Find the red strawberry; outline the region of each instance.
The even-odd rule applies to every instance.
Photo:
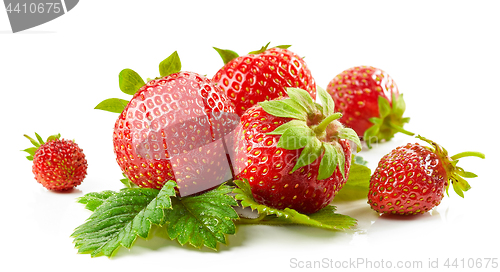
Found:
[[[267,49],[268,44],[260,50],[252,52],[247,55],[238,57],[236,53],[232,51],[215,48],[222,56],[225,64],[215,75],[213,79],[235,105],[236,109],[236,113],[240,116],[249,108],[259,102],[267,100],[271,100],[286,95],[285,90],[286,87],[292,87],[304,89],[315,99],[316,95],[316,85],[310,71],[301,57],[286,49],[289,46],[283,46]]]
[[[215,183],[212,187],[225,181],[231,177],[223,144],[220,139],[234,127],[232,123],[237,123],[234,107],[221,90],[205,77],[192,72],[178,72],[156,80],[151,80],[138,90],[120,115],[115,124],[113,142],[118,164],[129,180],[141,187],[160,188],[169,180],[175,180],[181,188],[179,192],[183,195],[199,192],[200,187],[192,186],[210,177]],[[205,189],[207,184],[203,185],[197,184]]]
[[[23,135],[30,140],[34,147],[22,150],[31,154],[26,157],[34,163],[32,169],[36,180],[46,188],[50,190],[61,191],[68,190],[81,184],[87,173],[87,162],[82,149],[73,141],[61,139],[59,134],[51,136],[44,142],[42,138],[35,132],[37,141],[26,135]]]
[[[414,134],[403,129],[404,124],[408,122],[410,118],[402,118],[406,107],[402,96],[399,92],[395,82],[387,73],[378,68],[367,66],[359,66],[345,70],[334,78],[328,85],[327,90],[332,97],[338,109],[343,115],[340,121],[349,127],[353,128],[357,133],[370,147],[370,143],[385,140],[391,139],[395,133],[400,132],[413,136]]]
[[[463,192],[471,188],[465,178],[472,178],[477,176],[473,173],[465,171],[456,165],[459,159],[468,156],[476,156],[484,159],[484,154],[477,152],[465,152],[449,157],[445,149],[433,142],[420,136],[416,137],[427,142],[433,147],[422,146],[417,143],[398,147],[382,158],[370,181],[368,202],[374,210],[380,213],[388,213],[406,215],[425,213],[440,203],[444,195],[444,191],[448,192],[449,181],[457,194],[463,197]]]
[[[360,146],[359,138],[352,129],[345,128],[336,120],[342,115],[333,111],[333,101],[326,91],[319,89],[318,93],[324,107],[314,102],[305,90],[288,88],[287,93],[290,98],[261,102],[247,110],[241,118],[241,125],[236,130],[237,144],[233,163],[236,167],[237,178],[248,180],[255,200],[261,204],[280,209],[292,208],[302,213],[314,213],[329,204],[345,183],[349,172],[351,160],[351,140]]]

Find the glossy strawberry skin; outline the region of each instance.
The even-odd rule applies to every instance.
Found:
[[[288,150],[277,147],[280,135],[265,135],[292,119],[273,116],[265,112],[259,105],[255,105],[244,113],[241,119],[241,126],[236,129],[237,144],[234,164],[238,179],[248,179],[253,196],[258,203],[279,209],[292,208],[302,213],[311,214],[321,209],[330,203],[334,197],[346,182],[350,167],[351,159],[350,143],[344,139],[339,140],[345,154],[345,168],[346,178],[342,177],[338,167],[332,176],[323,180],[317,180],[319,164],[322,156],[311,164],[300,168],[291,173],[302,149]]]
[[[226,113],[234,113],[234,107],[222,91],[208,79],[198,74],[190,72],[179,72],[157,80],[151,80],[137,92],[117,120],[114,127],[113,142],[117,162],[127,178],[140,187],[160,189],[168,180],[173,180],[179,184],[187,179],[206,176],[208,171],[216,172],[225,171],[225,166],[218,165],[218,170],[209,164],[214,162],[227,159],[222,144],[213,141],[219,139],[231,129],[219,115]],[[174,169],[185,169],[180,172]]]
[[[88,167],[86,159],[82,149],[75,143],[73,141],[61,139],[55,139],[47,142],[39,147],[34,156],[32,170],[37,181],[49,190],[62,191],[68,190],[80,185],[86,176]]]
[[[369,66],[357,66],[344,71],[331,80],[327,87],[327,91],[332,97],[335,103],[336,109],[344,115],[340,120],[345,125],[354,129],[361,138],[365,131],[374,124],[368,120],[373,117],[379,117],[378,97],[382,96],[392,103],[392,95],[399,96],[399,92],[396,83],[387,73],[380,69]]]
[[[439,205],[444,195],[445,189],[448,183],[447,173],[440,158],[428,148],[418,144],[408,144],[405,146],[398,147],[382,158],[370,181],[370,185],[368,197],[368,202],[374,210],[380,213],[387,213],[407,215],[424,213],[436,206]]]
[[[311,73],[303,59],[294,53],[286,49],[276,48],[271,48],[259,54],[251,54],[239,57],[229,62],[214,75],[213,80],[226,93],[228,98],[232,101],[236,108],[236,113],[240,116],[249,108],[255,104],[262,101],[275,99],[281,96],[286,96],[285,87],[294,87],[306,90],[314,99],[316,96],[316,85]]]

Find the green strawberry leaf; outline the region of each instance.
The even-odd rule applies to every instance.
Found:
[[[79,253],[89,253],[93,257],[103,255],[110,257],[121,246],[126,248],[130,248],[138,237],[147,238],[150,233],[152,225],[163,225],[165,222],[165,213],[167,209],[172,209],[171,197],[175,196],[175,182],[169,180],[161,190],[145,188],[131,189],[125,189],[115,194],[109,193],[109,197],[105,198],[106,193],[99,196],[105,200],[99,204],[99,201],[87,199],[87,205],[91,203],[90,208],[95,208],[94,213],[90,216],[86,222],[77,228],[72,235],[75,245]]]
[[[386,98],[382,96],[378,96],[378,103],[380,118],[384,118],[390,114],[392,110],[391,106],[389,102]]]
[[[83,196],[77,199],[77,202],[85,205],[85,208],[91,211],[94,211],[105,202],[108,198],[117,194],[117,192],[116,192],[108,190],[102,192],[96,193],[98,192],[93,192],[86,194]]]
[[[45,144],[45,143],[40,135],[38,135],[35,131],[35,135],[38,141],[41,145]]]
[[[335,213],[336,208],[333,206],[328,206],[313,214],[308,215],[302,214],[293,209],[287,208],[283,210],[270,207],[257,203],[251,194],[251,190],[247,180],[234,180],[234,181],[237,186],[233,191],[237,200],[241,201],[241,207],[249,207],[253,210],[257,210],[260,215],[258,219],[241,219],[235,222],[237,223],[244,224],[256,224],[279,225],[302,225],[332,230],[344,230],[349,229],[356,225],[357,220],[348,216]]]
[[[349,140],[353,142],[357,145],[357,150],[358,152],[361,151],[361,147],[362,147],[360,140],[357,134],[353,129],[349,128],[342,128],[339,132],[339,138]]]
[[[290,45],[278,45],[280,46],[276,46],[273,48],[287,49],[292,46]]]
[[[290,88],[286,88],[286,92],[289,97],[304,109],[307,113],[312,113],[316,111],[316,108],[312,99],[309,93],[306,91],[302,89],[298,88],[292,88],[288,87]]]
[[[307,113],[304,109],[291,106],[286,100],[292,101],[288,98],[289,99],[279,100],[264,101],[258,103],[267,113],[277,117],[293,118],[294,119],[305,121],[307,120]]]
[[[398,98],[393,92],[392,98],[393,108],[393,112],[395,116],[402,117],[406,109],[406,105],[404,100],[403,98],[403,94],[399,94]]]
[[[258,50],[249,52],[248,54],[258,54],[262,53],[266,51],[270,43],[269,41],[265,46],[263,46]]]
[[[308,165],[312,163],[319,158],[323,150],[322,145],[322,143],[315,137],[311,137],[309,141],[307,143],[299,156],[295,165],[291,172],[293,172],[300,168],[301,167]]]
[[[369,184],[371,176],[371,170],[362,163],[358,164],[360,158],[362,157],[355,156],[352,164],[350,169],[349,176],[345,184],[335,197],[334,200],[355,200],[367,198],[368,193],[369,189]]]
[[[235,52],[231,50],[226,49],[222,49],[214,47],[213,47],[219,54],[221,57],[225,65],[230,62],[230,61],[239,57],[239,55]]]
[[[335,113],[335,104],[332,97],[331,96],[327,91],[322,88],[318,86],[317,85],[317,90],[318,98],[322,106],[323,110],[323,115],[325,116],[329,116]]]
[[[333,142],[332,145],[337,151],[337,154],[340,154],[336,157],[337,159],[337,164],[339,167],[339,169],[343,177],[345,178],[345,155],[342,146],[337,142]]]
[[[178,54],[176,50],[168,57],[160,63],[159,68],[160,73],[161,77],[164,77],[174,73],[180,72],[181,70],[181,62]]]
[[[121,91],[125,93],[130,95],[134,95],[140,88],[146,84],[143,79],[139,76],[139,74],[134,71],[130,69],[123,69],[119,74],[119,86]]]
[[[117,98],[110,98],[105,100],[104,100],[97,105],[94,109],[97,109],[115,113],[122,113],[129,101]]]
[[[36,147],[31,147],[23,150],[22,151],[26,152],[32,156],[34,156],[34,155],[36,152],[38,148]]]
[[[313,140],[313,138],[317,140],[313,131],[308,127],[304,127],[300,126],[298,127],[291,127],[286,130],[281,136],[277,144],[277,148],[283,148],[289,150],[293,150],[305,147],[307,144]]]
[[[60,139],[61,135],[62,134],[55,134],[57,135],[52,135],[47,138],[46,142],[52,141],[53,140]]]
[[[166,212],[166,227],[168,235],[170,239],[176,239],[182,245],[188,243],[197,248],[204,246],[216,250],[217,248],[217,243],[221,243],[226,244],[226,234],[234,234],[236,229],[233,221],[239,218],[237,212],[231,207],[237,205],[236,200],[227,194],[232,191],[232,187],[226,185],[222,185],[217,188],[200,195],[172,199],[172,210]]]
[[[299,127],[308,128],[306,122],[299,120],[292,120],[286,123],[285,123],[274,130],[271,132],[265,134],[270,135],[281,135],[287,130],[290,128],[295,127]]]
[[[323,143],[324,153],[324,154],[319,167],[317,179],[319,180],[323,180],[330,177],[334,172],[337,167],[338,159],[336,157],[340,155],[337,153],[337,149],[334,148],[331,144],[327,143]],[[342,155],[344,154],[339,154]]]

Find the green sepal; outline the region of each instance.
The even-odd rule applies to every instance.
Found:
[[[161,77],[163,77],[176,73],[180,72],[182,67],[180,59],[178,54],[176,50],[168,57],[159,64],[159,70]]]
[[[97,105],[94,109],[95,109],[116,113],[122,113],[123,111],[126,107],[129,102],[129,101],[123,99],[117,98],[110,98],[104,100]]]
[[[319,158],[322,152],[323,148],[322,149],[322,144],[316,137],[312,137],[307,143],[299,156],[296,163],[293,168],[292,173],[301,167],[306,166],[312,163]]]
[[[25,152],[26,152],[32,156],[34,156],[38,148],[36,147],[32,147],[28,148],[24,150],[21,150]]]
[[[275,46],[274,48],[287,49],[292,46],[290,45],[277,45],[279,46]]]
[[[218,53],[221,57],[225,65],[234,59],[238,58],[239,56],[237,53],[231,50],[226,49],[222,49],[214,47],[213,47]]]
[[[349,140],[353,142],[357,145],[357,152],[361,151],[361,143],[359,138],[357,134],[353,129],[349,128],[342,128],[339,132],[338,136],[340,137],[338,138]]]
[[[286,123],[285,123],[274,130],[271,132],[265,134],[270,135],[281,135],[288,129],[294,127],[299,127],[308,128],[308,127],[305,121],[297,120],[292,120]]]
[[[337,157],[337,164],[341,173],[343,178],[345,178],[345,157],[344,152],[342,147],[339,143],[335,142],[334,141],[333,147],[337,150],[337,154],[339,154]]]
[[[60,139],[61,135],[62,134],[55,134],[57,135],[52,135],[47,138],[46,142],[48,142],[54,140]]]
[[[25,134],[23,136],[29,140],[34,147],[30,147],[20,151],[27,152],[29,155],[25,157],[30,161],[33,161],[34,157],[35,154],[39,147],[47,142],[51,141],[52,140],[59,139],[61,135],[60,134],[54,135],[49,136],[46,141],[43,141],[42,137],[38,134],[35,131],[35,136],[36,140],[29,136]]]
[[[236,194],[235,198],[241,202],[241,207],[249,207],[253,210],[257,210],[259,214],[259,218],[255,219],[248,219],[242,218],[235,222],[241,224],[252,224],[275,225],[301,225],[337,231],[350,229],[357,224],[357,220],[345,215],[335,213],[336,209],[335,207],[330,205],[315,213],[307,215],[300,213],[293,209],[287,208],[282,210],[270,207],[257,203],[251,193],[251,189],[247,180],[233,180],[237,186],[232,192]]]
[[[391,140],[397,132],[400,132],[410,136],[414,136],[414,133],[408,131],[403,128],[404,125],[409,122],[410,118],[406,117],[402,117],[406,108],[406,105],[402,94],[397,96],[393,93],[392,98],[392,105],[384,96],[378,96],[379,116],[371,118],[368,120],[374,124],[364,132],[363,139],[369,148],[372,148],[371,144],[377,142]]]
[[[323,143],[324,154],[321,160],[321,161],[318,172],[317,180],[323,180],[327,178],[331,177],[337,167],[338,161],[337,156],[339,156],[336,149],[330,144],[328,143]]]
[[[299,149],[304,147],[313,140],[313,138],[317,140],[314,133],[310,128],[306,127],[298,126],[294,126],[296,127],[291,127],[286,130],[281,136],[277,144],[277,147],[289,150]]]
[[[45,144],[45,143],[41,137],[40,138],[40,134],[39,136],[35,131],[35,135],[37,139],[40,144],[41,145]]]
[[[360,156],[353,156],[352,162],[349,173],[349,176],[346,182],[342,188],[335,197],[334,200],[348,201],[362,199],[367,198],[368,193],[369,189],[369,184],[371,177],[371,170],[366,165],[367,162],[363,160]]]
[[[122,173],[122,174],[124,178],[119,180],[121,181],[120,182],[127,188],[138,188],[140,187],[136,185],[136,184],[132,182],[126,177],[124,173]]]
[[[315,108],[314,102],[308,92],[302,89],[298,88],[294,88],[288,87],[286,90],[287,95],[294,101],[303,108],[306,112],[310,113],[314,113],[316,110],[316,106]]]
[[[119,84],[120,90],[124,93],[131,95],[134,95],[140,88],[146,84],[139,74],[134,71],[130,69],[123,69],[119,74]]]
[[[247,54],[258,54],[262,53],[266,51],[270,43],[269,41],[265,46],[263,46],[258,50],[252,51]]]
[[[285,99],[283,100],[275,100],[259,102],[258,104],[268,113],[274,116],[280,117],[291,118],[300,120],[305,121],[307,120],[307,113],[304,109],[300,108],[298,109],[293,107],[288,104],[288,102],[283,102],[290,99]]]
[[[318,85],[316,91],[317,89],[318,98],[321,103],[322,107],[322,112],[324,116],[329,116],[335,113],[335,105],[334,101],[329,93],[325,90],[319,86]]]
[[[391,106],[389,102],[386,98],[382,96],[378,96],[378,100],[379,114],[380,118],[382,118],[382,119],[386,117],[390,114],[392,110]]]

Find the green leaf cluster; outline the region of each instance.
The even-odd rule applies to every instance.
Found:
[[[182,245],[188,243],[197,248],[205,246],[216,250],[218,243],[226,243],[226,234],[235,234],[235,226],[233,221],[239,218],[232,206],[237,205],[236,200],[227,194],[233,189],[226,185],[222,185],[215,189],[200,195],[181,198],[176,196],[175,188],[176,182],[168,181],[161,190],[146,188],[125,188],[118,192],[108,191],[87,194],[77,201],[83,204],[93,213],[84,224],[76,228],[72,236],[79,253],[88,253],[93,257],[103,255],[111,257],[119,247],[131,248],[138,236],[145,239],[150,236],[152,225],[163,227],[169,238],[177,241]]]
[[[398,131],[413,137],[414,133],[408,131],[403,128],[404,125],[409,122],[410,118],[408,117],[402,117],[406,109],[406,105],[402,94],[397,95],[393,93],[392,96],[392,106],[386,98],[382,96],[378,96],[379,117],[373,117],[368,120],[374,124],[364,132],[363,138],[367,144],[368,147],[371,148],[371,144],[385,140],[386,141],[390,140]]]
[[[35,154],[39,147],[47,142],[58,139],[60,139],[61,135],[59,134],[49,136],[46,140],[45,142],[40,135],[35,132],[35,135],[36,139],[34,139],[29,136],[25,134],[24,137],[26,137],[32,144],[34,146],[20,151],[27,152],[29,155],[25,157],[30,161],[33,161],[34,157]]]
[[[222,49],[215,47],[213,47],[219,54],[223,61],[224,65],[225,65],[234,59],[238,58],[239,56],[236,52],[228,49]],[[270,42],[263,46],[258,50],[252,51],[247,54],[259,54],[264,52],[269,49],[268,48],[270,44]],[[278,46],[274,46],[274,48],[279,48],[286,49],[290,47],[292,45],[280,45]]]
[[[345,155],[342,147],[337,140],[338,138],[349,140],[355,143],[360,151],[361,144],[359,138],[354,130],[342,126],[336,119],[340,118],[342,114],[334,112],[334,103],[332,98],[324,89],[318,88],[317,92],[322,105],[315,103],[309,94],[304,90],[296,88],[287,88],[286,91],[289,98],[284,99],[259,102],[259,105],[268,113],[275,116],[287,118],[291,118],[292,120],[280,126],[273,131],[268,133],[270,135],[281,135],[276,147],[291,150],[302,149],[295,165],[292,171],[308,165],[312,163],[323,155],[319,168],[318,179],[321,180],[331,177],[337,166],[344,177],[345,175]],[[334,139],[325,139],[327,127],[331,125],[331,123],[335,123],[335,127],[338,131]],[[307,123],[310,118],[314,118],[321,115],[323,121],[317,125],[309,127]]]
[[[119,87],[122,92],[128,95],[134,95],[140,88],[146,84],[144,80],[140,76],[138,73],[131,69],[123,69],[119,74]],[[159,64],[159,68],[160,76],[164,77],[181,71],[181,62],[177,50]],[[110,98],[102,101],[93,109],[97,109],[115,113],[121,113],[126,107],[129,101],[124,99],[116,98]]]

